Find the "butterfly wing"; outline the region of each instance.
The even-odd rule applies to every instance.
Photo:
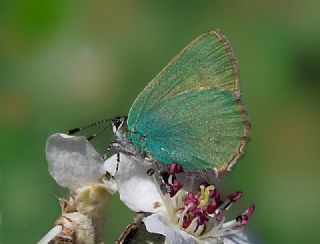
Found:
[[[246,111],[240,99],[238,66],[232,50],[227,40],[220,31],[214,30],[199,37],[191,43],[184,49],[153,79],[137,98],[130,110],[128,117],[128,130],[138,132],[132,135],[132,141],[135,146],[142,147],[151,153],[155,158],[164,163],[179,162],[186,168],[209,168],[223,166],[231,167],[243,152],[243,149],[249,138],[249,129],[250,125]],[[145,136],[143,147],[139,135]]]

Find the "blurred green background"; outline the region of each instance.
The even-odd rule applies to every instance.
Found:
[[[319,174],[320,166],[318,156],[320,143],[317,139],[320,122],[319,106],[320,74],[320,1],[302,1],[138,1],[95,1],[33,0],[26,1],[12,0],[1,0],[0,5],[0,191],[0,243],[34,243],[46,233],[60,212],[56,196],[65,196],[67,192],[56,184],[49,175],[44,155],[44,148],[47,137],[54,132],[62,132],[82,124],[102,118],[126,114],[135,98],[150,80],[187,44],[199,35],[213,28],[220,28],[229,39],[239,60],[242,92],[253,126],[253,135],[246,154],[226,182],[229,191],[244,190],[244,199],[234,207],[238,213],[253,201],[257,209],[249,225],[250,230],[267,243],[314,243],[320,240],[319,225],[320,213]],[[109,207],[106,230],[106,243],[113,243],[131,220],[132,214],[118,199],[116,194]],[[106,146],[104,139],[96,144]]]

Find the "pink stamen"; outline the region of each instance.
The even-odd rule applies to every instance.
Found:
[[[197,207],[199,203],[199,195],[195,194],[191,193],[193,192],[188,192],[188,193],[185,199],[185,205],[190,205],[190,207],[189,211],[193,212]]]
[[[239,192],[235,192],[232,194],[228,196],[230,197],[228,197],[231,202],[235,202],[241,198],[243,194],[242,193],[241,191],[237,191]]]
[[[183,218],[183,228],[186,228],[184,229],[188,228],[192,221],[192,220],[187,213]]]
[[[231,194],[228,197],[224,202],[221,200],[220,191],[212,185],[210,185],[206,182],[202,182],[199,186],[197,193],[189,192],[185,195],[183,195],[184,206],[177,209],[179,227],[185,229],[188,233],[191,232],[197,236],[203,233],[205,229],[211,228],[211,230],[204,234],[209,236],[213,233],[217,231],[217,236],[221,236],[225,232],[235,231],[234,227],[239,228],[246,225],[249,219],[252,215],[255,208],[252,204],[243,214],[239,215],[236,219],[229,222],[224,225],[224,214],[234,202],[238,201],[242,196],[242,192],[238,191]],[[183,188],[183,184],[177,180],[176,175],[184,171],[183,170],[182,166],[175,162],[167,166],[169,171],[165,172],[166,179],[164,176],[162,185],[164,192],[169,193],[170,197],[174,196]],[[223,229],[214,230],[216,224]],[[208,221],[213,224],[213,228],[211,225],[206,226]],[[210,222],[214,217],[216,221]],[[184,190],[183,194],[185,194]]]
[[[197,215],[198,219],[198,225],[201,225],[205,224],[206,216],[206,214],[202,211],[196,211],[195,214]]]
[[[170,196],[171,197],[175,196],[178,191],[183,187],[183,184],[179,182],[176,180],[174,180],[172,186],[171,184],[172,188],[171,192],[169,192]]]
[[[217,204],[217,205],[221,205],[223,202],[221,200],[220,196],[220,192],[219,190],[215,188],[214,190],[210,190],[209,193],[209,197],[215,199],[215,200]]]
[[[183,187],[183,184],[177,181],[176,178],[176,174],[183,172],[182,166],[179,164],[175,162],[168,165],[168,172],[164,172],[163,175],[167,176],[167,178],[163,177],[164,181],[165,182],[161,185],[163,190],[168,193],[169,193],[170,197],[171,197],[175,196],[178,191]]]
[[[254,212],[255,209],[255,205],[251,204],[253,205],[250,205],[248,209],[245,213],[248,217],[251,217]]]
[[[175,162],[174,162],[168,165],[168,173],[171,175],[178,174],[184,171],[183,170],[183,169],[181,165]]]
[[[193,212],[192,213],[197,209],[197,205],[199,204],[192,203],[187,204],[190,206],[189,211],[189,212]]]
[[[254,205],[251,205],[244,213],[236,218],[236,219],[238,222],[239,223],[238,226],[245,226],[247,223],[249,219],[252,215],[254,213],[255,207]]]
[[[206,212],[209,214],[215,213],[213,212],[215,211],[217,207],[217,203],[214,201],[210,203],[209,203],[206,208]]]

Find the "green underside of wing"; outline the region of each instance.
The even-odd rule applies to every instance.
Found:
[[[144,140],[139,140],[139,135],[132,135],[132,142],[136,147],[141,148],[149,152],[158,160],[166,164],[177,162],[181,164],[186,168],[196,169],[199,168],[212,168],[228,162],[234,153],[238,145],[243,132],[243,124],[239,106],[235,101],[235,97],[231,92],[210,88],[205,89],[194,89],[188,92],[182,93],[167,99],[165,103],[162,103],[145,113],[143,119],[134,128],[139,134],[148,137]]]

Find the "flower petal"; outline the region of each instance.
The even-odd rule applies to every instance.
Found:
[[[59,185],[73,189],[92,184],[98,182],[104,173],[103,159],[96,151],[90,143],[83,137],[76,137],[63,134],[54,134],[48,138],[46,148],[46,158],[48,162],[49,172]]]
[[[230,235],[228,235],[224,238],[223,243],[226,244],[246,244],[251,243],[248,238],[244,231],[239,231],[238,233]]]
[[[110,173],[113,177],[116,173],[116,169],[118,164],[117,160],[117,156],[115,153],[114,155],[110,157],[104,161],[104,169],[105,171]]]
[[[116,180],[114,177],[114,176],[116,173],[117,164],[118,164],[117,160],[117,156],[116,154],[105,160],[104,164],[104,168],[106,176],[102,178],[102,181],[109,193],[113,194],[118,191],[118,188]],[[107,177],[107,175],[109,172],[109,177]]]
[[[152,233],[156,233],[164,235],[166,238],[166,243],[171,244],[195,244],[196,242],[193,236],[181,230],[177,230],[168,225],[168,224],[164,217],[159,213],[156,213],[142,219],[145,225],[148,232]]]
[[[156,171],[153,176],[149,176],[146,172],[151,168],[155,169],[155,164],[144,161],[141,162],[133,157],[122,154],[121,153],[120,158],[119,169],[116,175],[120,196],[121,201],[123,201],[128,207],[134,211],[139,212],[148,212],[152,213],[164,210],[164,206],[163,201],[158,188],[154,181],[154,177],[158,177]]]

